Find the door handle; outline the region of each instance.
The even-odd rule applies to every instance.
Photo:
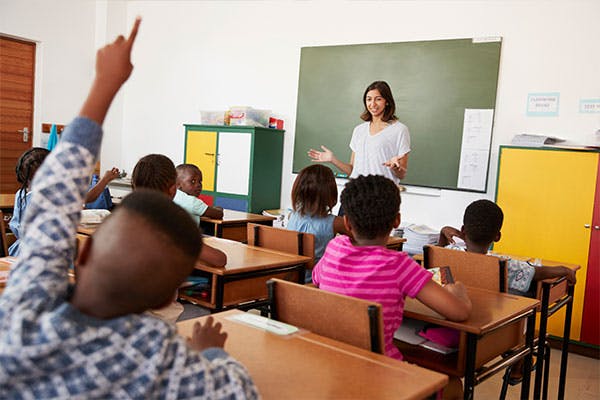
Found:
[[[22,134],[23,140],[23,142],[28,142],[29,135],[29,131],[28,127],[24,127],[22,130],[18,130],[17,132]]]

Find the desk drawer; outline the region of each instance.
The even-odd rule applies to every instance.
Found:
[[[286,271],[252,278],[226,282],[224,286],[223,305],[225,307],[237,305],[249,301],[267,299],[267,287],[266,283],[268,279],[277,278],[289,281],[298,282],[299,280],[299,272],[295,270],[293,271]]]

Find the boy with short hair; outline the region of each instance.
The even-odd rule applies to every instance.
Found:
[[[439,236],[438,245],[454,249],[483,254],[487,254],[492,243],[500,240],[503,221],[503,213],[500,207],[492,201],[484,199],[473,202],[466,208],[463,219],[463,225],[460,231],[455,228],[448,226],[442,228]],[[568,283],[572,285],[576,283],[575,271],[564,266],[534,266],[525,261],[507,259],[508,279],[509,292],[513,294],[535,297],[535,285],[531,286],[531,282],[552,278],[566,276]],[[466,248],[457,244],[452,237],[457,237],[464,240]]]
[[[138,18],[128,39],[121,37],[98,51],[94,83],[78,117],[67,127],[60,142],[40,168],[33,182],[33,195],[25,216],[26,230],[23,236],[20,258],[15,262],[5,290],[0,299],[0,398],[108,398],[113,397],[150,398],[205,397],[254,398],[259,396],[245,368],[221,349],[227,336],[211,318],[203,325],[195,324],[193,337],[188,342],[177,334],[175,327],[148,315],[144,311],[167,303],[178,286],[191,272],[201,247],[199,230],[185,212],[165,196],[156,192],[141,190],[126,197],[118,208],[97,230],[81,249],[75,262],[76,282],[72,288],[68,283],[68,270],[75,254],[75,233],[90,174],[100,148],[102,133],[101,125],[114,97],[131,72],[130,53],[140,22]]]
[[[177,190],[174,199],[175,203],[188,211],[194,220],[200,224],[200,217],[205,216],[210,218],[219,219],[223,219],[223,209],[220,207],[211,207],[198,198],[202,190],[202,182],[203,178],[202,173],[196,165],[190,164],[181,164],[176,167],[177,175]]]

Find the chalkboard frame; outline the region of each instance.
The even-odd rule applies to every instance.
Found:
[[[320,149],[320,144],[330,148],[341,161],[349,162],[351,153],[349,146],[353,128],[363,122],[359,117],[363,110],[362,97],[365,89],[372,81],[385,80],[390,84],[396,104],[396,114],[401,122],[407,125],[411,133],[411,149],[408,172],[402,183],[406,185],[482,193],[487,191],[458,188],[458,173],[460,160],[464,114],[464,109],[495,109],[500,60],[501,38],[496,37],[489,40],[459,39],[306,47],[301,48],[293,166],[294,174],[311,163],[306,152],[311,148]],[[490,161],[488,156],[485,188],[488,183]],[[331,165],[337,177],[347,177]]]

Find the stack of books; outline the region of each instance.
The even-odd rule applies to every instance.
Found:
[[[413,224],[407,226],[404,230],[404,238],[408,241],[403,246],[403,250],[411,255],[423,253],[423,246],[429,244],[436,244],[439,237],[439,231],[433,229],[425,225],[419,225]]]

